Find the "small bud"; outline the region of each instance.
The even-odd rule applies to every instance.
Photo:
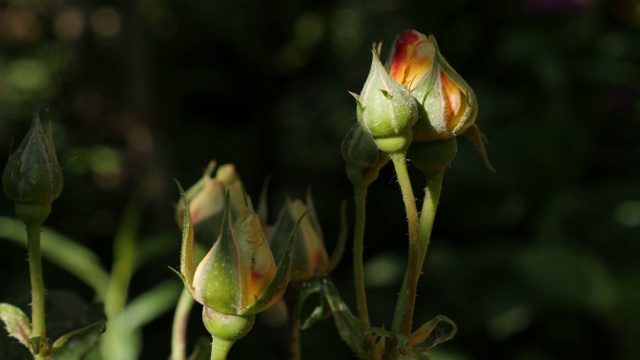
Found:
[[[42,127],[37,111],[34,116],[31,128],[20,145],[9,157],[3,175],[3,184],[5,193],[15,204],[17,215],[26,223],[42,223],[50,212],[52,202],[60,195],[63,185],[63,175],[56,156],[50,128],[48,134]]]
[[[360,95],[352,94],[356,99],[357,105],[357,116],[361,127],[372,136],[380,150],[389,153],[406,151],[412,140],[412,134],[411,129],[418,117],[418,111],[416,102],[412,95],[400,84],[389,75],[380,60],[378,50],[374,47],[372,51],[373,57],[370,72]]]
[[[300,200],[297,199],[293,201],[287,200],[287,204],[282,210],[270,234],[269,242],[275,254],[278,254],[284,251],[289,235],[295,228],[297,223],[299,223],[292,258],[291,273],[291,281],[297,281],[302,282],[314,275],[326,274],[329,258],[325,246],[321,228],[316,218],[315,214],[307,214],[314,208],[311,203],[306,204]]]
[[[191,225],[197,226],[214,215],[221,214],[224,207],[224,202],[225,194],[223,184],[212,176],[216,167],[216,162],[212,160],[207,167],[202,178],[195,184],[185,192],[185,198],[188,203],[191,217]],[[176,206],[176,220],[180,226],[182,226],[183,210],[182,198]]]
[[[185,196],[188,203],[191,216],[191,223],[194,227],[196,232],[196,237],[201,238],[215,239],[220,234],[220,223],[223,214],[226,191],[229,191],[231,209],[234,217],[247,207],[246,205],[242,183],[236,171],[234,165],[230,164],[221,165],[216,172],[216,161],[211,161],[204,172],[203,176],[199,181],[186,191]],[[182,225],[183,213],[182,198],[176,206],[176,220],[180,227]]]
[[[414,142],[409,149],[407,153],[407,157],[411,163],[419,169],[426,175],[441,173],[445,171],[446,169],[455,158],[457,151],[457,141],[456,136],[448,139],[425,142]]]
[[[378,148],[373,140],[358,124],[354,124],[343,139],[341,151],[346,164],[346,168],[347,176],[354,186],[361,186],[366,188],[378,178],[379,172],[389,161],[389,156]]]

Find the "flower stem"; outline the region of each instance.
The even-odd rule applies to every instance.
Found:
[[[294,309],[288,308],[287,320],[288,324],[287,328],[288,334],[288,344],[289,360],[301,360],[300,335],[300,329],[298,325],[297,320],[293,313]]]
[[[411,332],[412,322],[415,304],[417,285],[420,273],[419,272],[420,249],[419,240],[419,217],[410,179],[408,173],[406,163],[406,153],[390,153],[401,189],[407,215],[409,241],[408,262],[405,277],[406,281],[404,282],[397,302],[392,325],[392,332],[408,336]]]
[[[31,338],[39,337],[39,341],[35,341],[32,345],[38,345],[34,352],[34,359],[45,359],[46,355],[44,350],[47,349],[47,341],[45,321],[45,291],[43,279],[40,246],[41,224],[37,223],[29,223],[26,228],[27,234],[29,267],[32,292],[32,303],[31,301],[32,314],[31,319],[32,323]]]
[[[235,341],[223,339],[212,336],[212,342],[211,355],[210,360],[225,360],[227,357],[227,355],[233,345]]]
[[[186,333],[190,313],[194,303],[194,300],[189,292],[186,288],[183,288],[175,311],[172,330],[171,351],[171,360],[186,360]]]
[[[366,218],[366,204],[367,188],[363,186],[355,186],[354,189],[356,212],[356,216],[354,233],[353,252],[354,279],[358,314],[363,326],[363,330],[369,328],[370,324],[366,294],[363,260],[364,242],[364,234]]]

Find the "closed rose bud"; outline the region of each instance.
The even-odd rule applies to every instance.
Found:
[[[63,185],[63,178],[62,171],[59,165],[50,131],[46,133],[40,122],[38,112],[35,112],[30,130],[15,151],[10,155],[3,173],[3,186],[6,194],[15,204],[16,214],[26,223],[42,223],[50,212],[52,202],[60,195]]]
[[[343,140],[341,150],[343,158],[346,163],[346,168],[347,176],[354,186],[366,188],[378,178],[380,169],[386,165],[389,161],[389,156],[378,148],[372,138],[356,123],[347,133]]]
[[[200,180],[185,192],[185,197],[189,205],[191,217],[191,225],[197,226],[214,215],[221,214],[224,208],[225,193],[223,184],[213,176],[216,166],[216,161],[211,161]],[[176,206],[176,219],[179,225],[182,226],[183,210],[182,198]]]
[[[246,208],[242,183],[236,171],[234,165],[230,164],[221,165],[216,169],[216,161],[211,161],[204,172],[203,177],[195,184],[185,192],[185,197],[188,203],[191,216],[191,224],[195,227],[196,233],[196,237],[200,239],[214,239],[220,234],[220,224],[224,210],[225,194],[229,192],[231,210],[234,217]],[[176,206],[176,221],[182,227],[183,212],[182,198]]]
[[[425,142],[414,142],[409,149],[407,153],[407,157],[413,166],[414,166],[421,170],[426,176],[444,172],[454,159],[457,152],[457,141],[456,136],[448,139]]]
[[[246,315],[247,311],[263,293],[274,277],[276,265],[267,240],[257,215],[247,208],[232,225],[230,217],[225,218],[221,235],[209,252],[196,268],[193,281],[194,293],[197,301],[216,311],[226,314]]]
[[[269,241],[275,254],[282,252],[285,248],[287,239],[298,223],[298,229],[296,235],[296,240],[292,257],[291,277],[291,281],[303,281],[314,275],[326,274],[328,270],[328,266],[329,258],[325,246],[322,231],[315,214],[308,213],[313,209],[310,194],[306,205],[302,200],[287,200],[286,206],[282,210],[278,218],[271,231]]]
[[[248,198],[244,201],[247,206],[233,219],[231,215],[230,194],[228,190],[223,211],[222,226],[218,239],[204,258],[196,265],[194,254],[194,230],[184,192],[182,196],[183,226],[180,272],[176,271],[193,298],[203,305],[203,321],[218,349],[212,348],[217,354],[215,358],[223,358],[233,342],[246,335],[251,328],[257,313],[267,310],[281,299],[288,285],[297,224],[286,244],[277,267],[258,215],[254,211]]]
[[[357,117],[360,125],[368,134],[372,136],[379,149],[387,153],[404,152],[412,141],[412,133],[411,129],[418,117],[418,111],[416,101],[408,90],[391,77],[380,61],[378,49],[374,47],[372,51],[373,57],[370,72],[360,95],[352,94],[357,100]]]
[[[467,128],[473,124],[477,115],[478,105],[474,92],[462,78],[446,61],[440,52],[434,37],[425,35],[413,30],[407,30],[398,37],[393,49],[389,65],[391,76],[397,81],[405,85],[418,102],[419,116],[418,120],[413,127],[413,135],[414,141],[430,141],[449,138],[462,134]]]

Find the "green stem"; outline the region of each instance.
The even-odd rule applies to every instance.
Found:
[[[403,285],[397,302],[392,325],[392,332],[407,336],[411,333],[412,322],[415,305],[416,293],[419,276],[419,262],[420,258],[419,253],[420,248],[419,243],[419,217],[410,179],[407,170],[405,153],[394,153],[389,155],[393,162],[398,180],[401,189],[407,215],[409,238],[409,245],[407,269],[405,275],[407,285]]]
[[[301,289],[301,283],[296,281],[297,282],[290,282],[286,290],[283,298],[287,313],[287,336],[288,358],[290,360],[300,360],[301,358],[300,329],[295,316],[295,311]]]
[[[43,279],[40,245],[41,224],[36,224],[32,223],[27,225],[28,258],[29,262],[30,277],[32,292],[32,303],[31,301],[32,314],[31,319],[32,323],[31,338],[40,337],[31,345],[37,345],[35,351],[34,359],[45,359],[45,349],[47,349],[47,341],[45,321],[45,291]]]
[[[437,173],[427,177],[427,186],[425,189],[425,197],[420,215],[419,226],[419,243],[420,247],[419,254],[420,254],[418,268],[422,270],[430,242],[430,237],[441,192],[442,182],[444,173]],[[408,273],[406,273],[402,284],[401,293],[405,293],[408,285]],[[400,311],[397,306],[396,311]]]
[[[225,360],[227,357],[227,355],[233,345],[235,341],[223,339],[212,336],[212,342],[211,355],[210,360]]]
[[[174,315],[172,331],[171,350],[171,360],[186,360],[186,333],[190,313],[194,303],[194,300],[188,290],[183,287]]]
[[[288,313],[287,315],[288,325],[287,329],[288,333],[288,340],[289,360],[301,360],[300,335],[300,329],[298,325],[297,320],[293,314],[294,310],[288,306]]]
[[[364,234],[366,218],[366,204],[367,188],[362,186],[354,186],[356,214],[354,234],[353,253],[354,276],[357,307],[359,318],[362,322],[364,330],[370,327],[370,322],[366,294],[363,259],[364,243]]]

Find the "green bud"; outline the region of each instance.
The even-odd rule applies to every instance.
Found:
[[[435,58],[432,66],[426,74],[412,88],[411,93],[416,99],[419,104],[419,118],[413,129],[414,141],[430,141],[450,138],[461,134],[475,122],[478,111],[478,104],[475,94],[472,89],[464,80],[448,63],[442,55],[433,36],[429,36],[427,41],[431,42],[435,48]]]
[[[361,127],[372,136],[380,150],[389,153],[405,151],[411,142],[412,138],[412,133],[411,129],[418,117],[418,111],[416,101],[409,91],[390,76],[380,60],[378,48],[372,48],[373,57],[370,72],[360,95],[352,94],[356,99],[357,105],[357,117]]]
[[[56,156],[50,126],[47,133],[41,126],[38,112],[35,112],[31,128],[19,146],[9,157],[3,175],[3,184],[5,193],[15,204],[17,215],[26,223],[42,223],[50,212],[52,202],[60,195],[63,185],[63,175]]]
[[[252,307],[256,301],[263,294],[274,277],[276,270],[276,265],[267,240],[257,214],[247,208],[232,225],[228,207],[223,222],[223,228],[220,236],[209,252],[196,268],[192,285],[194,289],[196,300],[208,307],[225,314],[246,315],[246,310]]]
[[[412,164],[427,175],[440,173],[445,171],[455,157],[457,152],[457,139],[454,137],[448,139],[425,142],[414,142],[410,147],[407,153],[407,157]]]
[[[378,178],[379,172],[389,161],[389,156],[378,148],[369,134],[365,133],[363,129],[358,124],[354,124],[347,133],[343,140],[341,149],[343,158],[346,163],[346,168],[347,176],[354,186],[361,186],[366,188]]]

